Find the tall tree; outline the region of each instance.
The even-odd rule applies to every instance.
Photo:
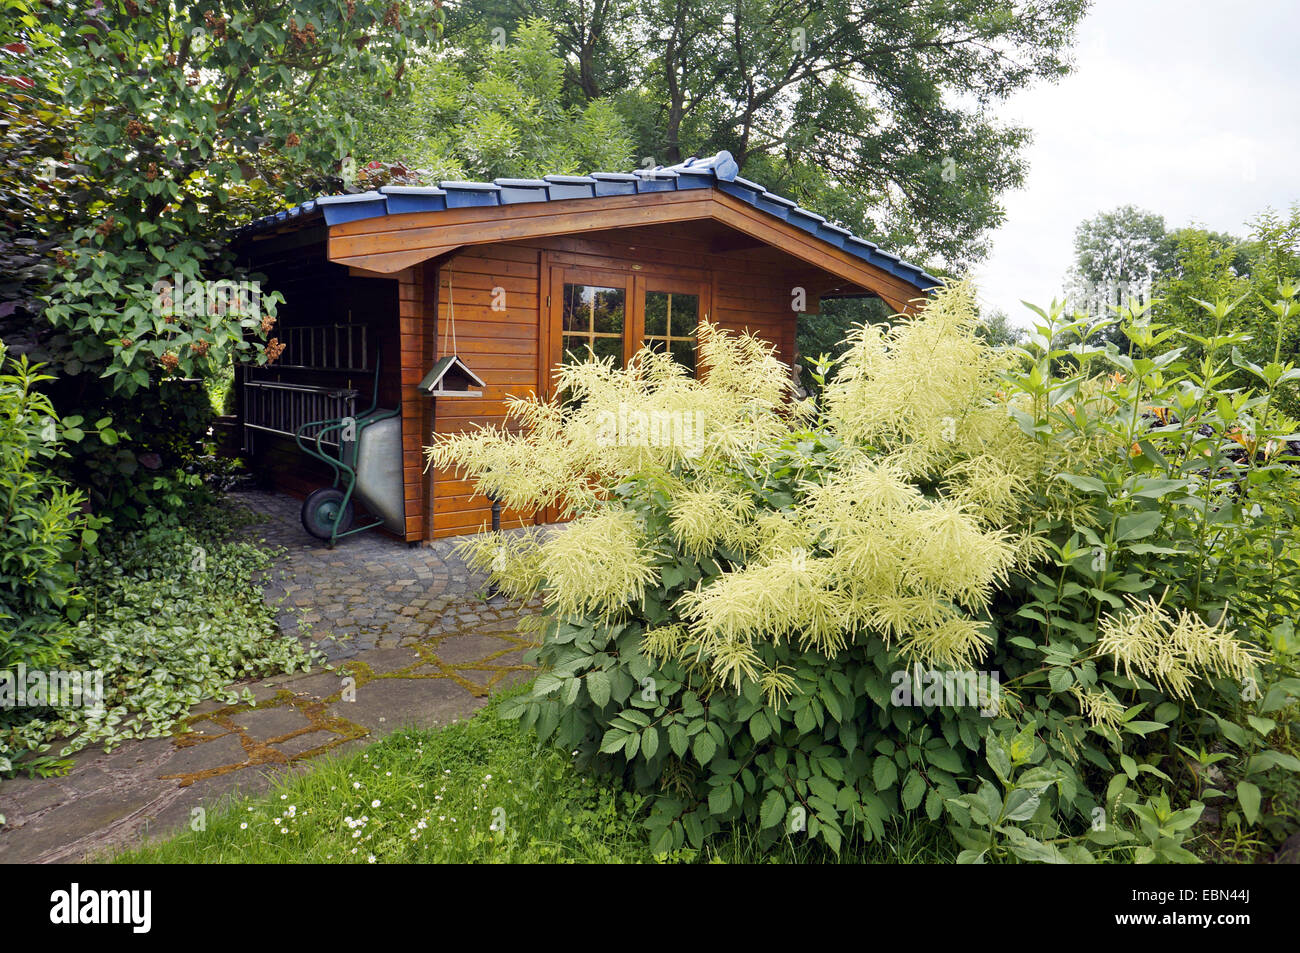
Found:
[[[1170,268],[1175,260],[1174,246],[1167,233],[1164,218],[1156,213],[1125,205],[1083,221],[1076,228],[1074,240],[1075,261],[1067,278],[1072,303],[1077,310],[1108,315],[1107,305],[1119,305],[1129,297],[1146,297],[1155,278]]]
[[[231,225],[317,193],[352,147],[353,125],[324,114],[314,98],[326,73],[349,69],[386,85],[400,76],[410,51],[435,42],[442,18],[437,6],[410,0],[220,0],[6,0],[0,7],[1,82],[11,88],[0,130],[7,153],[0,167],[0,194],[18,202],[0,233],[0,273],[20,277],[0,284],[0,336],[22,331],[23,345],[60,375],[54,393],[58,411],[96,421],[108,408],[119,421],[134,421],[133,453],[112,445],[85,448],[75,479],[105,502],[113,478],[129,475],[178,424],[156,411],[161,380],[210,376],[235,359],[263,361],[276,357],[270,301],[256,300],[257,313],[228,308],[225,292],[179,308],[164,307],[164,290],[182,281],[192,289],[214,279],[239,278],[227,249]]]
[[[570,95],[579,101],[612,94],[638,134],[640,155],[665,164],[723,148],[733,152],[746,175],[829,212],[848,225],[865,229],[907,253],[960,266],[986,252],[986,235],[1003,218],[998,196],[1024,181],[1020,152],[1028,131],[996,122],[989,113],[992,104],[1039,80],[1054,80],[1069,70],[1068,49],[1088,0],[735,0],[720,5],[699,0],[652,0],[638,4],[615,0],[466,0],[449,17],[450,37],[486,27],[508,29],[535,12],[553,21],[572,66],[565,75]]]
[[[462,46],[421,60],[394,94],[372,85],[358,87],[342,79],[328,84],[341,114],[357,116],[361,127],[358,159],[382,163],[400,160],[404,167],[433,179],[487,179],[626,168],[632,160],[633,141],[630,129],[608,98],[597,98],[582,102],[565,101],[564,90],[566,60],[557,52],[554,26],[536,17],[523,22],[509,39],[480,30],[473,39],[461,35]]]

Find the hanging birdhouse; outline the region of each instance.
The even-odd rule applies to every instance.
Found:
[[[456,355],[450,355],[440,359],[422,380],[419,386],[421,390],[435,397],[481,397],[485,383]]]

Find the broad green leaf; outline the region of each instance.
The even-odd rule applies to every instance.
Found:
[[[903,786],[901,794],[901,801],[904,808],[910,811],[915,809],[920,803],[925,794],[927,788],[924,779],[918,771],[913,769],[909,774],[907,779]]]
[[[608,672],[601,669],[595,669],[587,674],[585,680],[588,692],[594,704],[602,709],[609,701],[611,696],[611,686]]]
[[[1118,541],[1143,538],[1154,533],[1163,520],[1163,514],[1157,510],[1125,514],[1116,521],[1115,538]]]
[[[1245,818],[1248,824],[1254,825],[1258,819],[1261,800],[1261,791],[1255,784],[1245,781],[1240,781],[1237,786],[1236,793]]]
[[[875,759],[873,767],[873,779],[876,790],[881,791],[888,789],[896,782],[898,774],[897,767],[892,758],[882,755]]]
[[[706,732],[702,731],[696,736],[693,747],[695,757],[700,764],[706,766],[711,762],[717,750],[717,746],[712,737]]]
[[[786,811],[786,801],[779,790],[772,790],[765,796],[760,809],[760,827],[764,829],[769,828],[781,823]]]

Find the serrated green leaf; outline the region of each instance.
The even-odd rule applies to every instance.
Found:
[[[907,779],[903,786],[901,794],[901,801],[904,808],[910,811],[915,809],[920,803],[926,791],[925,781],[919,772],[913,769],[909,774]]]
[[[597,669],[588,673],[585,679],[587,690],[594,704],[598,707],[603,707],[609,702],[611,695],[611,685],[609,675],[605,670]]]

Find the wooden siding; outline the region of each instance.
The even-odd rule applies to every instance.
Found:
[[[753,332],[776,345],[779,358],[789,362],[793,356],[797,315],[792,309],[794,287],[805,287],[811,307],[816,305],[818,289],[835,281],[763,246],[725,253],[716,252],[717,239],[687,224],[632,231],[613,231],[471,247],[439,261],[435,334],[423,329],[434,350],[425,354],[425,367],[453,351],[451,312],[455,315],[455,351],[486,383],[482,398],[444,398],[436,401],[432,430],[443,434],[464,432],[485,424],[505,425],[505,397],[544,393],[550,382],[550,276],[565,269],[585,269],[691,283],[699,288],[709,319],[728,330]],[[420,493],[434,502],[424,521],[425,538],[439,538],[476,531],[490,523],[490,503],[455,473],[435,472],[421,483]],[[505,511],[501,525],[511,527],[537,522],[536,514]],[[501,289],[504,310],[493,310],[493,289]]]
[[[506,395],[522,396],[536,393],[539,381],[539,357],[541,250],[510,245],[477,246],[440,263],[437,269],[438,292],[435,350],[424,363],[430,367],[440,357],[456,352],[485,383],[483,398],[422,398],[433,407],[433,430],[438,433],[460,433],[483,424],[504,424]],[[491,503],[454,473],[434,472],[431,539],[459,535],[491,525]],[[506,511],[502,515],[502,527],[515,527],[535,521],[533,515]],[[493,292],[502,288],[504,310],[493,310]]]

